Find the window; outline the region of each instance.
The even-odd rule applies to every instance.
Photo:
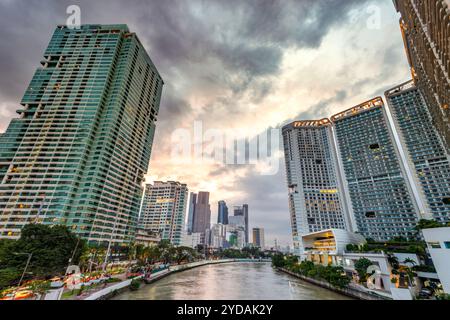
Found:
[[[444,241],[444,245],[446,249],[450,249],[450,241],[446,241],[445,243]]]
[[[428,242],[429,247],[436,249],[440,249],[441,247],[440,243],[438,242]]]
[[[450,205],[450,197],[447,197],[443,198],[443,203],[446,205]]]
[[[371,211],[370,212],[366,212],[365,214],[366,218],[375,218],[376,216],[375,212]]]
[[[380,148],[379,144],[377,143],[375,144],[371,144],[369,147],[370,149],[375,150]]]

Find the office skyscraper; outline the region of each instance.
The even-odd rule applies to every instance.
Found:
[[[264,229],[262,228],[253,228],[253,245],[258,248],[263,249],[265,248]]]
[[[245,241],[247,245],[250,242],[249,237],[249,208],[248,204],[243,204],[243,212],[245,220]]]
[[[322,120],[298,121],[285,126],[282,130],[285,156],[287,181],[289,193],[289,206],[294,247],[296,253],[300,253],[301,236],[308,233],[331,228],[350,229],[350,220],[348,216],[348,208],[345,196],[342,191],[342,181],[339,174],[336,154],[333,142],[331,123],[327,118]]]
[[[163,84],[162,79],[138,38],[126,25],[85,25],[78,29],[70,29],[65,26],[58,26],[45,52],[44,57],[21,101],[20,117],[13,120],[0,142],[0,238],[19,238],[21,228],[26,224],[36,221],[46,224],[63,224],[87,240],[100,243],[111,240],[115,242],[127,242],[133,240],[142,194],[142,183],[148,167]]]
[[[190,194],[189,203],[188,214],[187,229],[187,233],[190,234],[192,233],[193,229],[194,219],[195,211],[195,207],[197,199],[197,194],[192,192]]]
[[[450,0],[394,0],[395,7],[401,14],[400,22],[408,58],[411,67],[412,75],[419,89],[426,100],[432,120],[443,139],[447,149],[450,149],[450,34],[449,22],[450,18]]]
[[[234,216],[242,216],[244,217],[245,227],[245,244],[248,244],[249,242],[249,217],[248,204],[245,204],[241,206],[235,206],[234,209]]]
[[[157,181],[153,184],[146,185],[142,208],[139,223],[140,228],[144,230],[159,233],[162,240],[168,240],[175,246],[181,245],[184,239],[185,225],[185,214],[188,192],[187,185],[172,181],[166,182]]]
[[[228,208],[225,201],[222,200],[218,202],[218,224],[228,225]]]
[[[211,211],[209,201],[209,192],[199,192],[197,196],[197,201],[195,205],[195,209],[193,221],[193,233],[200,233],[204,234],[207,229],[210,229],[211,219]]]
[[[432,122],[432,119],[424,97],[411,80],[386,92],[386,98],[388,102],[390,110],[393,116],[395,126],[405,149],[408,162],[413,172],[413,180],[419,195],[419,201],[422,201],[424,207],[423,214],[424,218],[430,219],[434,219],[440,222],[448,222],[450,219],[450,155]]]
[[[346,187],[351,198],[353,213],[358,231],[367,238],[383,241],[402,236],[410,239],[413,235],[415,226],[419,217],[418,208],[407,178],[406,173],[399,156],[381,98],[376,98],[372,100],[340,113],[332,117],[338,149],[346,179]]]

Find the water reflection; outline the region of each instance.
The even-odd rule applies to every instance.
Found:
[[[219,300],[259,300],[263,299],[272,300],[341,300],[349,298],[336,293],[310,284],[285,274],[273,270],[269,263],[232,263],[228,264],[209,265],[174,274],[149,285],[143,286],[139,291],[127,291],[113,299],[120,300]]]

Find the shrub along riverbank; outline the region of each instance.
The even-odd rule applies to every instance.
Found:
[[[284,269],[303,276],[318,280],[326,281],[334,287],[341,289],[347,288],[351,280],[346,274],[343,268],[339,266],[329,266],[317,265],[312,262],[308,261],[303,261],[299,264],[298,257],[292,256],[286,256],[282,254],[277,254],[272,257],[272,263],[273,267]]]

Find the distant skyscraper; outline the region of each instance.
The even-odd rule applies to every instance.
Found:
[[[218,249],[220,248],[224,248],[226,240],[226,231],[227,225],[219,224],[213,224],[210,229],[209,228],[206,232],[205,240],[209,247]]]
[[[187,233],[190,234],[192,233],[194,222],[195,211],[195,207],[197,199],[197,194],[192,192],[190,194],[189,203],[187,227]]]
[[[350,225],[347,202],[342,190],[342,180],[338,170],[338,164],[333,139],[331,122],[327,119],[322,120],[298,121],[285,126],[282,131],[283,135],[286,167],[286,173],[289,192],[289,207],[291,218],[291,223],[295,252],[300,254],[301,235],[330,228],[349,229]]]
[[[234,216],[229,216],[228,221],[229,223],[227,224],[242,228],[243,231],[245,231],[245,217],[241,215],[236,216],[236,215]]]
[[[401,15],[400,22],[408,58],[410,64],[413,77],[419,89],[424,96],[433,121],[443,139],[447,149],[450,149],[450,47],[449,43],[450,35],[449,21],[450,17],[450,0],[394,0],[394,4]]]
[[[265,247],[264,233],[264,229],[262,228],[253,228],[253,245],[259,248],[264,249]]]
[[[126,25],[84,25],[79,29],[70,29],[65,26],[58,26],[55,31],[42,60],[21,102],[20,118],[12,120],[6,132],[0,140],[0,237],[17,239],[23,225],[33,222],[66,225],[75,233],[92,242],[128,242],[133,240],[142,194],[142,184],[149,162],[163,84],[162,79],[138,38]]]
[[[228,224],[228,208],[225,201],[222,200],[218,202],[218,223],[220,224],[224,224],[224,225]]]
[[[441,222],[446,222],[450,221],[450,155],[436,129],[433,125],[430,113],[425,100],[421,93],[414,84],[412,80],[386,92],[386,97],[393,116],[394,122],[402,143],[405,148],[407,158],[413,173],[413,179],[419,194],[419,200],[425,204],[424,217],[430,219],[435,219]]]
[[[399,155],[386,115],[382,98],[376,98],[372,100],[340,113],[331,118],[334,125],[338,149],[346,179],[346,185],[351,199],[353,212],[358,231],[367,238],[383,241],[401,236],[409,238],[413,237],[415,227],[419,217],[419,210],[411,189],[402,163],[399,159]]]
[[[243,211],[245,219],[245,241],[247,245],[250,242],[249,237],[249,208],[248,204],[243,204]]]
[[[195,207],[193,222],[193,231],[191,232],[198,233],[202,233],[204,234],[206,230],[210,228],[211,220],[211,211],[209,201],[209,192],[199,192],[197,196],[197,201]]]
[[[139,225],[141,229],[159,233],[162,240],[168,240],[174,245],[182,245],[185,238],[185,214],[188,192],[187,186],[178,182],[163,182],[157,181],[153,184],[146,185]]]
[[[240,249],[246,246],[245,237],[245,221],[244,216],[229,216],[229,224],[225,226],[226,228],[226,243],[227,247],[237,248]]]
[[[242,216],[244,217],[245,225],[245,243],[248,244],[249,242],[249,217],[248,204],[244,204],[241,208],[241,206],[235,206],[234,209],[234,216]]]

